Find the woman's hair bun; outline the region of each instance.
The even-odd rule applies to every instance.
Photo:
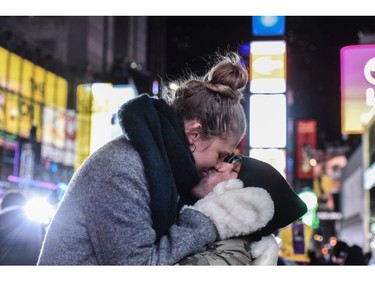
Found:
[[[216,64],[207,74],[204,78],[205,83],[208,88],[223,95],[241,99],[245,88],[249,78],[249,76],[247,68],[241,64],[241,60],[238,54],[234,53],[229,53],[224,56],[218,56],[218,60]]]

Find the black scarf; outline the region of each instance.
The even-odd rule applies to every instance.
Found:
[[[184,131],[184,126],[183,122],[164,100],[150,98],[146,93],[122,105],[118,112],[119,122],[124,134],[129,138],[133,145],[140,155],[145,168],[146,177],[148,181],[150,190],[153,225],[158,239],[162,236],[168,233],[168,230],[174,222],[178,214],[180,202],[191,204],[195,201],[189,194],[191,188],[199,183],[200,177],[195,168],[195,160],[189,148]]]

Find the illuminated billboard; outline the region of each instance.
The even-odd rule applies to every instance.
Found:
[[[117,113],[122,104],[123,104],[139,95],[134,85],[128,84],[126,85],[114,85],[113,88],[110,101],[110,109],[112,116],[111,123],[112,127],[111,138],[113,139],[123,134],[120,126],[118,122]]]
[[[91,102],[91,84],[82,84],[77,86],[76,93],[76,129],[76,148],[75,169],[77,169],[84,161],[90,153],[90,133],[91,125],[90,120],[91,110],[90,106]]]
[[[91,100],[92,108],[91,106],[90,137],[90,153],[92,153],[109,141],[111,140],[111,121],[112,115],[110,111],[110,93],[112,89],[112,85],[108,83],[93,83],[91,89]]]
[[[14,53],[10,53],[9,68],[9,74],[7,86],[8,90],[12,91],[19,94],[21,82],[21,66],[22,58]]]
[[[53,106],[56,105],[55,99],[56,91],[56,75],[53,73],[49,71],[47,71],[46,73],[45,90],[44,88],[45,96],[44,101],[45,105]]]
[[[285,41],[253,41],[250,45],[250,93],[286,93],[286,45]]]
[[[32,115],[33,109],[32,102],[29,98],[19,97],[19,128],[18,135],[27,138],[30,136],[30,131],[32,123]]]
[[[66,109],[67,107],[68,86],[68,84],[67,80],[61,77],[57,76],[57,82],[56,80],[57,86],[57,87],[55,95],[55,105],[60,108]]]
[[[8,61],[8,56],[9,52],[5,49],[1,47],[0,48],[0,87],[1,87],[5,88],[6,86],[7,73]]]
[[[312,179],[314,175],[313,171],[313,167],[311,163],[311,160],[313,157],[314,150],[316,149],[317,135],[317,124],[315,120],[298,120],[297,123],[297,127],[296,132],[297,130],[296,156],[297,158],[296,163],[297,177],[300,179]]]
[[[4,130],[5,126],[5,94],[1,89],[0,92],[0,129],[1,131]]]
[[[11,134],[16,135],[18,134],[19,124],[19,112],[18,101],[19,97],[15,94],[6,91],[5,94],[5,131]]]
[[[343,134],[360,134],[364,132],[364,127],[371,117],[371,110],[375,105],[375,45],[352,45],[341,48],[341,59],[341,114],[342,126],[341,130]]]
[[[250,96],[249,105],[249,143],[251,148],[286,148],[286,128],[287,124],[286,101],[286,96],[283,94],[257,94]]]
[[[43,68],[37,65],[35,65],[34,74],[32,80],[31,79],[34,100],[43,103],[44,101],[44,94],[45,80],[45,76],[46,70]]]
[[[41,103],[37,102],[33,102],[33,118],[32,122],[37,128],[37,141],[40,142],[42,141],[43,131],[42,129],[43,125],[43,107]]]
[[[77,89],[76,140],[76,152],[75,169],[77,169],[88,156],[106,143],[122,134],[120,127],[118,123],[116,114],[121,104],[139,95],[136,89],[133,85],[118,85],[114,86],[109,83],[94,83],[92,84],[84,84],[78,85]]]
[[[285,31],[285,16],[253,16],[252,19],[252,31],[253,35],[258,36],[279,36],[284,35]]]
[[[71,109],[67,109],[69,110],[66,110],[66,117],[65,138],[65,150],[63,160],[63,164],[69,166],[74,166],[75,161],[76,141],[76,115],[75,110]]]
[[[65,157],[63,153],[65,146],[65,137],[66,117],[66,113],[64,109],[62,109],[50,106],[43,106],[43,130],[42,153],[42,157],[59,163],[63,163]]]
[[[22,71],[21,90],[21,95],[28,98],[32,98],[32,91],[33,93],[32,85],[31,81],[32,81],[34,73],[33,72],[34,68],[34,64],[31,61],[24,59],[22,61]]]
[[[286,151],[283,149],[268,148],[270,149],[250,149],[250,151],[249,156],[267,163],[274,167],[285,179],[286,177]]]
[[[8,133],[26,138],[30,137],[30,130],[33,125],[37,127],[36,138],[37,142],[42,142],[43,134],[43,112],[44,104],[53,107],[55,111],[53,126],[54,133],[53,140],[54,147],[60,149],[64,146],[65,124],[65,111],[67,106],[68,86],[67,80],[61,77],[26,59],[1,47],[0,48],[0,84],[1,88],[0,101],[0,119],[1,123],[0,128]]]

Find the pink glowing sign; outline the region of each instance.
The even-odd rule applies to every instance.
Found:
[[[375,106],[375,44],[370,45],[354,45],[343,47],[341,50],[341,107],[342,115],[341,113],[342,126],[341,130],[343,134],[360,134],[364,132],[364,128],[365,126],[372,116],[373,112],[372,110]]]

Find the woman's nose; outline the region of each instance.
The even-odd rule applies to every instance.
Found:
[[[222,168],[223,164],[223,161],[219,161],[215,164],[214,169],[218,171]]]

